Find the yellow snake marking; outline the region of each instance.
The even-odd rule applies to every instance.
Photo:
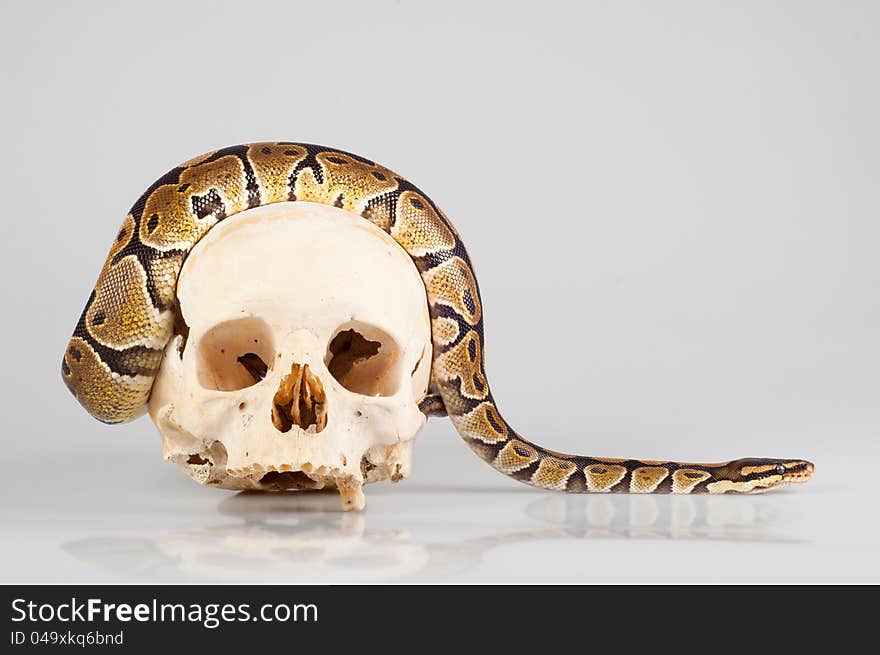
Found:
[[[435,212],[429,201],[419,194],[408,190],[401,193],[397,201],[397,220],[391,229],[390,233],[400,245],[404,247],[411,255],[417,257],[436,252],[455,248],[455,238],[447,222]]]
[[[475,326],[481,319],[481,306],[476,281],[470,268],[463,259],[456,256],[425,272],[423,276],[429,296],[432,305],[442,304],[450,307],[466,320],[468,324]]]
[[[672,477],[673,485],[672,489],[673,493],[690,493],[697,484],[711,477],[709,472],[700,470],[683,468],[673,472]]]
[[[146,274],[135,256],[130,254],[102,271],[95,289],[95,298],[86,314],[86,323],[92,336],[102,345],[119,350],[139,345],[160,349],[164,348],[174,319],[170,312],[161,312],[154,307],[148,292]]]
[[[219,193],[226,206],[226,214],[231,215],[246,209],[248,205],[247,201],[246,180],[244,166],[240,158],[234,155],[225,155],[215,160],[190,167],[180,174],[179,186],[190,185],[182,194],[191,197],[195,195],[201,196],[209,191],[214,190]]]
[[[320,177],[324,178],[320,182],[318,174],[310,168],[303,170],[297,177],[295,189],[296,199],[322,203],[361,213],[365,210],[369,199],[396,189],[397,183],[393,173],[383,167],[364,163],[344,153],[331,151],[319,153],[316,158],[321,167]],[[368,218],[386,232],[389,228],[391,220],[383,221],[376,217]]]
[[[106,422],[118,422],[131,419],[131,408],[138,408],[138,415],[146,411],[146,401],[152,385],[153,377],[149,375],[130,377],[113,374],[87,342],[77,337],[71,337],[62,363],[62,375],[65,382],[85,409],[94,415],[99,416]],[[160,359],[154,362],[153,376],[158,369]],[[148,371],[150,362],[144,360],[144,368]]]
[[[632,471],[630,483],[630,492],[635,493],[652,493],[659,485],[669,474],[668,469],[657,466],[646,466],[637,468]]]
[[[437,379],[447,382],[455,379],[459,379],[459,391],[464,397],[479,400],[488,396],[488,385],[482,370],[480,339],[476,331],[470,330],[460,342],[442,354],[435,361]]]
[[[333,204],[344,209],[360,213],[365,209],[368,199],[384,194],[397,188],[397,183],[393,172],[379,165],[369,164],[344,153],[336,152],[321,152],[316,157],[324,172],[327,204]]]
[[[194,218],[189,194],[179,191],[180,185],[165,185],[153,192],[148,199],[140,222],[139,239],[145,244],[161,251],[180,250],[188,250],[213,223],[213,216],[209,225],[202,224]]]
[[[307,157],[307,150],[303,147],[291,144],[258,143],[248,146],[247,157],[254,171],[261,194],[261,204],[266,204],[290,200],[291,189],[289,183],[296,166]]]
[[[158,301],[164,307],[172,307],[176,299],[176,285],[178,273],[181,269],[185,256],[181,254],[151,259],[148,264]]]
[[[568,479],[576,472],[577,467],[573,462],[552,457],[546,457],[541,460],[537,469],[531,478],[530,482],[535,485],[543,488],[557,490],[565,490]]]
[[[740,475],[744,476],[744,477],[752,474],[775,473],[777,465],[775,464],[766,464],[754,466],[743,466],[740,471]]]
[[[437,317],[432,319],[432,333],[433,343],[437,346],[445,346],[454,342],[458,337],[460,332],[458,322],[450,318],[444,317]]]
[[[247,207],[246,183],[242,161],[234,155],[226,155],[214,161],[198,164],[181,172],[179,183],[162,185],[151,194],[145,204],[140,223],[139,237],[143,243],[161,251],[180,249],[189,250],[218,219],[215,211],[200,218],[196,216],[193,209],[193,198],[204,198],[206,203],[211,200],[211,193],[217,194],[220,205],[216,209],[226,216],[239,212]]]
[[[394,212],[396,206],[389,202],[382,202],[370,206],[366,206],[361,212],[361,216],[387,233],[390,233],[391,227],[394,220]]]
[[[460,392],[458,381],[445,381],[439,378],[436,370],[432,370],[432,386],[436,388],[443,398],[449,416],[460,432],[464,430],[463,423],[463,418],[474,406],[474,400],[463,396]],[[464,434],[465,438],[470,435]]]
[[[535,448],[516,439],[512,439],[499,451],[493,463],[494,468],[506,473],[513,473],[526,467],[538,460],[539,454]]]
[[[297,200],[314,202],[333,205],[333,200],[327,201],[329,195],[324,188],[318,181],[315,171],[311,168],[305,168],[300,171],[296,178],[294,188],[294,195]]]
[[[583,472],[586,479],[587,487],[591,492],[607,492],[622,480],[627,475],[627,468],[616,464],[603,464],[592,464],[586,467]]]
[[[504,441],[511,436],[511,432],[497,411],[492,403],[482,402],[469,412],[458,419],[459,429],[464,431],[470,437],[488,444],[496,444]]]
[[[707,483],[707,488],[710,493],[724,493],[734,491],[742,493],[759,492],[782,481],[784,477],[777,475],[773,475],[766,478],[743,481],[720,480],[715,482]]]

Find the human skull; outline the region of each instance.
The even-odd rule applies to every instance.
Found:
[[[337,488],[347,510],[364,507],[363,483],[389,479],[397,481],[409,475],[413,440],[426,421],[417,404],[427,391],[431,366],[430,321],[423,282],[407,253],[384,231],[347,210],[306,202],[288,202],[247,210],[217,225],[192,249],[180,273],[177,289],[182,325],[169,343],[149,401],[149,414],[162,436],[164,457],[177,463],[199,483],[227,489],[275,490]]]

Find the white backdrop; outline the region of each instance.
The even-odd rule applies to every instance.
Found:
[[[362,540],[375,524],[407,534],[415,546],[435,543],[417,527],[442,520],[453,543],[489,538],[478,563],[460,570],[457,580],[585,580],[614,578],[614,566],[586,566],[585,548],[644,564],[627,570],[638,580],[674,578],[880,579],[874,559],[880,535],[864,518],[875,505],[880,405],[877,401],[880,268],[877,261],[880,160],[880,6],[873,2],[437,3],[400,2],[164,2],[2,3],[0,26],[0,74],[5,152],[0,168],[6,217],[2,260],[5,358],[4,530],[14,537],[18,557],[3,564],[4,580],[140,579],[155,568],[138,560],[107,568],[128,530],[152,548],[180,526],[223,524],[224,493],[198,488],[161,460],[158,437],[147,419],[117,428],[96,423],[71,399],[58,374],[61,354],[123,216],[145,187],[174,164],[210,149],[247,141],[280,139],[328,144],[369,157],[404,174],[429,194],[455,222],[475,261],[486,313],[487,371],[502,412],[523,435],[556,450],[594,455],[701,460],[754,456],[804,457],[817,463],[816,478],[804,488],[753,499],[652,500],[643,508],[629,500],[565,499],[518,487],[472,456],[447,421],[431,421],[416,447],[414,476],[398,488],[366,489],[369,508],[362,518],[328,518],[333,538]],[[723,573],[717,566],[718,543],[664,544],[578,541],[597,526],[622,540],[646,506],[661,537],[677,535],[676,511],[695,514],[686,536],[707,536],[693,527],[745,512],[754,535],[785,523],[780,546],[738,542]],[[545,540],[491,541],[547,528],[534,512],[563,516]],[[610,513],[617,518],[575,526],[567,517]],[[82,556],[76,544],[93,537],[110,541]],[[526,555],[550,562],[536,571],[517,565]],[[342,581],[360,575],[356,566],[337,574]]]

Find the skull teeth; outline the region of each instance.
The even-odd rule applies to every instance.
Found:
[[[327,410],[326,395],[321,380],[310,371],[308,365],[293,363],[290,374],[284,376],[273,399],[272,412],[272,422],[281,433],[289,432],[294,424],[303,430],[308,430],[314,425],[314,433],[321,432],[327,425]]]

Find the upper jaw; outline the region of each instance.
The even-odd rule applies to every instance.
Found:
[[[813,475],[815,468],[811,462],[803,461],[790,468],[783,477],[783,481],[787,483],[801,483],[805,482]]]

